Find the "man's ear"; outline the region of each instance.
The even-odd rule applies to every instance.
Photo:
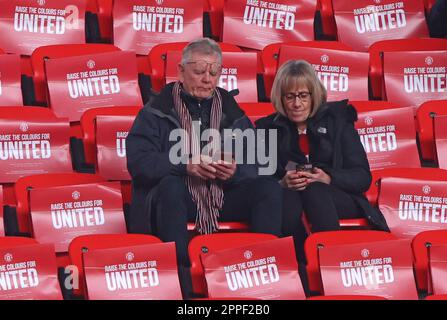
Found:
[[[185,68],[180,62],[177,66],[178,76],[179,79],[183,84],[184,80],[184,76]]]

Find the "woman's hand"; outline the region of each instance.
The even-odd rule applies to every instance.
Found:
[[[294,170],[290,170],[292,171],[287,171],[286,173],[280,182],[283,187],[298,191],[301,191],[305,189],[308,184],[308,180],[307,178],[303,176],[301,172],[297,172]]]
[[[302,176],[307,178],[308,182],[308,183],[317,182],[321,182],[326,184],[330,184],[331,182],[331,178],[326,172],[319,168],[315,167],[314,168],[312,173],[306,172],[302,172],[300,173]]]

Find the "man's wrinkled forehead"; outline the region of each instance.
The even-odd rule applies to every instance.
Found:
[[[197,51],[196,52],[192,51],[187,62],[201,61],[205,61],[208,63],[214,63],[218,62],[218,55],[214,53],[212,53],[210,54]]]

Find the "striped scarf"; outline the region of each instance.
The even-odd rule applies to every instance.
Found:
[[[212,233],[218,229],[218,221],[219,213],[222,208],[224,195],[221,186],[215,181],[210,181],[209,189],[205,180],[197,177],[187,175],[184,179],[190,194],[197,207],[197,212],[195,224],[196,230],[201,234],[208,234]],[[192,119],[184,102],[181,98],[181,83],[177,81],[173,88],[173,96],[175,109],[179,117],[182,129],[186,130],[187,138],[183,140],[183,150],[190,150],[192,155],[197,155],[201,154],[200,145],[200,131],[192,125]],[[210,119],[210,129],[219,129],[220,122],[222,114],[222,98],[218,90],[215,89],[212,103]],[[213,152],[220,150],[220,141],[212,141],[211,136],[207,144],[212,146],[208,151],[208,155],[212,158]]]

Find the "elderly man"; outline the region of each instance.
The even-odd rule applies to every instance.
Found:
[[[127,157],[128,169],[132,177],[133,197],[129,222],[129,231],[135,233],[154,233],[164,241],[175,241],[179,271],[184,297],[189,297],[191,286],[189,275],[190,263],[187,250],[188,240],[187,221],[195,221],[196,230],[202,234],[212,233],[218,229],[218,221],[241,221],[249,223],[250,231],[280,235],[281,229],[281,190],[277,181],[267,177],[258,176],[257,165],[247,163],[237,163],[227,152],[224,162],[221,157],[214,158],[210,145],[216,151],[223,148],[221,139],[198,139],[209,129],[222,133],[224,129],[253,130],[252,124],[238,105],[231,94],[217,86],[221,70],[222,54],[219,45],[212,40],[204,38],[192,42],[185,47],[178,69],[180,81],[166,85],[159,95],[152,97],[136,118],[127,139]],[[171,152],[180,145],[178,139],[173,139],[173,130],[186,132],[186,139],[181,139],[180,162],[178,152]]]

